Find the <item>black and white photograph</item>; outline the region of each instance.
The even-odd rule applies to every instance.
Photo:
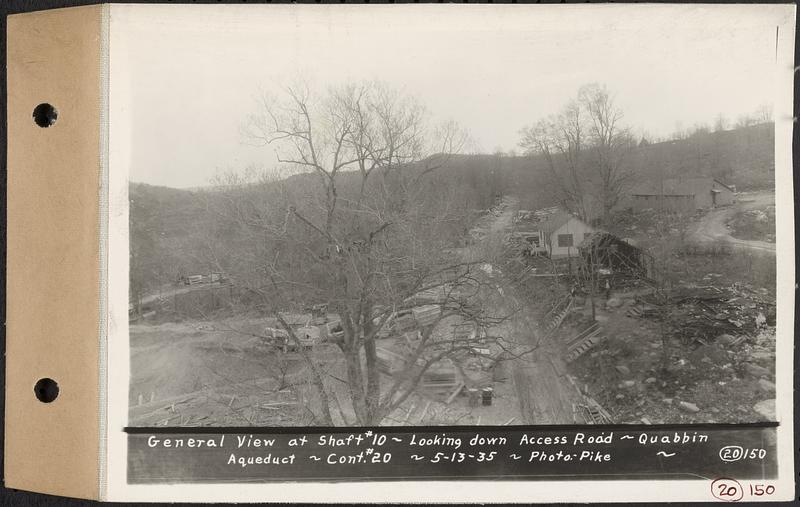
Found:
[[[417,15],[408,9],[391,16],[389,6],[341,10],[298,5],[293,9],[245,9],[181,11],[181,17],[124,17],[126,87],[124,94],[128,161],[129,285],[129,427],[322,427],[752,423],[776,421],[776,120],[784,119],[775,108],[777,38],[773,13],[683,9],[681,18],[601,9],[571,18],[569,9],[517,16],[513,9],[464,9],[448,18]]]

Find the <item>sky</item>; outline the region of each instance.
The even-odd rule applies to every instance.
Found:
[[[110,101],[117,114],[110,145],[126,144],[132,181],[182,188],[205,186],[221,170],[239,171],[251,165],[275,167],[274,149],[249,145],[240,130],[248,115],[257,110],[260,90],[275,91],[299,75],[320,89],[332,84],[378,79],[418,99],[427,107],[433,121],[455,120],[471,134],[481,152],[518,150],[519,129],[560,110],[587,82],[605,84],[623,111],[625,124],[652,137],[669,137],[676,129],[712,123],[720,113],[732,121],[770,102],[775,94],[776,25],[791,12],[780,6],[754,5],[557,5],[553,6],[485,5],[190,5],[112,5],[111,18]]]

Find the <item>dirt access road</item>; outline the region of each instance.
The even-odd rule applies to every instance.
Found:
[[[276,355],[257,347],[258,339],[245,334],[260,331],[264,321],[257,319],[249,320],[236,317],[224,322],[187,321],[176,323],[131,325],[131,350],[130,424],[144,426],[164,423],[198,425],[302,425],[302,414],[290,411],[296,401],[275,391],[280,376],[293,382],[304,374],[298,357]],[[492,279],[500,295],[498,313],[508,313],[517,308],[523,308],[496,332],[511,342],[507,347],[516,358],[511,361],[510,384],[504,390],[509,396],[507,404],[498,398],[492,407],[465,407],[460,411],[480,415],[485,424],[502,424],[513,419],[513,424],[573,424],[572,404],[582,402],[581,397],[565,375],[560,350],[549,342],[537,347],[539,332],[534,313],[516,293],[514,286],[498,271]],[[500,266],[517,207],[516,201],[507,198],[505,208],[496,215],[485,215],[477,228],[482,234],[482,238],[460,252],[464,258],[473,260],[494,259]],[[343,376],[335,352],[319,349],[315,360],[339,377]],[[297,406],[316,403],[305,388],[295,387],[299,394],[309,396]],[[436,419],[434,403],[426,420],[437,424],[446,419]],[[417,402],[415,414],[427,411],[427,400]],[[196,288],[175,288],[170,295]],[[415,408],[412,402],[407,410],[409,416]],[[332,389],[338,389],[341,384],[333,382]]]
[[[742,200],[728,207],[711,210],[698,221],[691,232],[689,238],[693,241],[702,244],[716,243],[721,241],[738,249],[741,249],[775,255],[775,244],[763,241],[745,240],[732,237],[726,224],[736,212],[763,208],[770,205],[774,205],[774,192],[759,192],[743,196]]]
[[[511,352],[518,357],[513,360],[512,373],[514,388],[518,398],[521,424],[574,424],[573,404],[582,403],[582,398],[565,374],[565,366],[561,358],[562,352],[554,342],[540,343],[538,327],[533,318],[533,311],[526,308],[525,301],[517,297],[515,289],[503,276],[495,278],[498,289],[508,302],[508,308],[502,309],[509,312],[516,308],[522,307],[504,327],[503,334],[512,343]],[[469,248],[467,255],[474,259],[477,254],[499,261],[506,244],[506,239],[512,228],[514,215],[519,205],[515,199],[506,196],[501,212],[496,215],[487,215],[476,228],[484,233],[481,240]]]

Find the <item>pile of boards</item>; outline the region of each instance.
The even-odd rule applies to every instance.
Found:
[[[664,320],[674,334],[679,336],[685,344],[696,343],[706,345],[715,338],[723,334],[740,335],[750,335],[769,323],[769,317],[774,316],[775,303],[755,291],[736,286],[728,287],[704,286],[706,287],[683,287],[639,297],[636,302],[628,311],[628,316]]]

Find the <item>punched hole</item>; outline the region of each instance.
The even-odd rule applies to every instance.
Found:
[[[49,378],[42,378],[37,381],[34,387],[34,392],[38,400],[44,403],[49,403],[53,401],[58,397],[59,389],[57,382]]]
[[[47,103],[42,103],[34,108],[32,116],[36,124],[40,127],[47,128],[53,125],[56,121],[58,117],[58,112],[55,107]]]

